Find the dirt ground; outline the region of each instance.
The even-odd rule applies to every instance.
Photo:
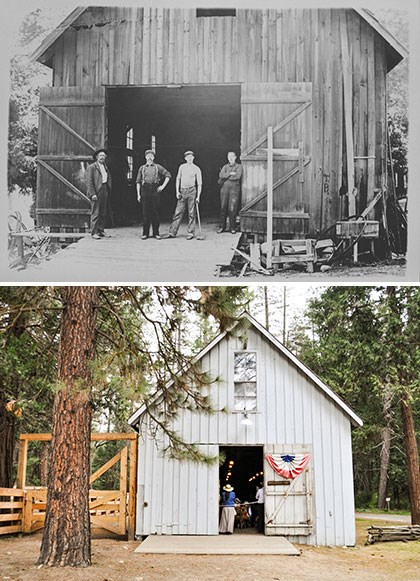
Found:
[[[41,533],[19,537],[7,537],[0,539],[0,581],[106,581],[152,581],[166,579],[173,581],[197,581],[288,580],[292,577],[305,580],[321,580],[326,581],[339,579],[360,580],[395,580],[420,581],[420,542],[406,542],[380,543],[364,547],[367,527],[376,521],[357,520],[357,544],[355,548],[301,547],[301,557],[258,555],[226,556],[161,555],[135,554],[134,550],[138,547],[139,541],[131,542],[106,538],[95,533],[93,541],[93,565],[87,569],[74,569],[38,568],[36,564],[41,540]],[[382,520],[375,524],[387,524]]]

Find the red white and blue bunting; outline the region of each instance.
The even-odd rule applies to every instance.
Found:
[[[274,471],[279,475],[287,479],[293,479],[301,473],[302,473],[310,459],[310,454],[266,454],[265,458]]]

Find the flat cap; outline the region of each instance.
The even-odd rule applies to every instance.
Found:
[[[190,150],[186,151],[184,154],[184,158],[185,158],[189,155],[190,155],[194,156],[194,152]]]

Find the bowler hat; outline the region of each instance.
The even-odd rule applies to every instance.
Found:
[[[145,151],[145,156],[149,155],[147,154],[153,154],[151,155],[155,156],[155,152],[153,150],[149,149]]]
[[[104,152],[107,156],[109,154],[105,148],[100,148],[95,150],[92,156],[95,162],[97,158],[97,156],[100,152]]]
[[[184,154],[184,158],[185,158],[189,155],[190,155],[194,156],[194,152],[190,150],[188,152],[187,150]]]

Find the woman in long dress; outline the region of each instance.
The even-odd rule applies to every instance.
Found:
[[[223,490],[221,495],[222,507],[222,511],[219,526],[219,533],[224,534],[232,534],[234,529],[235,516],[236,512],[235,507],[235,502],[236,496],[233,487],[228,484],[223,487]]]

